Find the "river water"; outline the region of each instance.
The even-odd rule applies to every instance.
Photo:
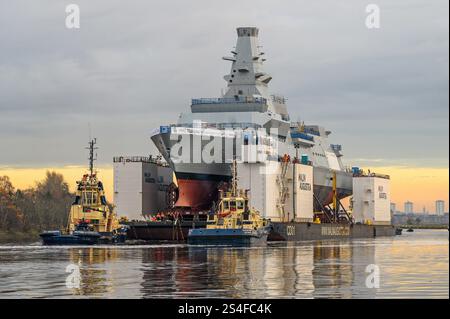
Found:
[[[449,298],[449,235],[447,230],[418,230],[395,237],[357,240],[331,241],[317,241],[290,243],[269,243],[266,247],[244,248],[216,247],[197,247],[169,244],[137,246],[60,247],[43,247],[39,243],[24,246],[10,245],[0,246],[0,298],[223,298],[445,298]]]

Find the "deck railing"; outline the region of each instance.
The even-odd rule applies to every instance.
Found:
[[[167,163],[163,161],[162,157],[159,155],[155,156],[147,156],[149,157],[143,156],[117,156],[113,157],[113,162],[116,163],[145,163],[151,163],[156,164],[162,166],[167,166]]]
[[[192,99],[192,105],[207,104],[224,104],[243,103],[250,103],[263,104],[267,104],[267,99],[260,97],[240,97],[236,98],[200,98]]]

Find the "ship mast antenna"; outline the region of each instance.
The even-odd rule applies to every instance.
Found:
[[[232,176],[232,196],[235,197],[237,196],[237,169],[236,160],[234,157],[233,162],[232,171],[233,169]]]
[[[90,176],[92,176],[94,172],[94,161],[98,159],[97,158],[96,153],[94,157],[94,150],[98,149],[98,147],[95,147],[96,142],[96,138],[95,138],[89,141],[89,147],[86,148],[89,150],[89,166]]]

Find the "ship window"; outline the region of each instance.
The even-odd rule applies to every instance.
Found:
[[[98,197],[96,192],[90,191],[84,191],[83,193],[82,191],[81,203],[84,205],[94,205],[98,203]]]
[[[236,210],[236,201],[230,201],[230,210]]]
[[[224,201],[223,204],[223,208],[224,210],[228,210],[229,208],[229,202],[228,201]]]
[[[91,205],[93,202],[93,192],[91,191],[86,191],[82,192],[82,203],[85,205]]]
[[[237,201],[237,209],[243,209],[244,207],[244,202],[242,201]]]

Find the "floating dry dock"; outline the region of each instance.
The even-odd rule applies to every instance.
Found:
[[[353,191],[349,208],[345,208],[340,200],[336,195],[338,182],[337,175],[331,170],[327,178],[331,188],[331,205],[320,205],[313,191],[312,185],[314,171],[310,165],[299,163],[297,159],[291,160],[284,158],[278,163],[242,163],[240,169],[242,173],[240,177],[241,187],[252,189],[251,205],[262,212],[262,216],[271,220],[273,228],[268,240],[306,240],[330,238],[356,238],[382,236],[391,236],[395,234],[395,228],[391,225],[390,202],[390,179],[388,175],[370,174],[365,174],[358,168],[353,169],[352,185]],[[314,206],[319,206],[321,210],[315,210]],[[271,166],[271,170],[266,169],[267,164]]]
[[[313,171],[310,166],[286,159],[276,163],[270,163],[271,171],[261,175],[262,167],[269,163],[244,163],[238,164],[240,174],[238,180],[239,187],[250,189],[251,197],[249,204],[260,212],[263,217],[271,220],[271,230],[268,241],[288,241],[353,238],[366,238],[395,235],[395,227],[391,225],[389,188],[391,183],[388,175],[366,174],[354,167],[353,186],[354,193],[350,201],[350,209],[346,209],[339,199],[334,195],[330,205],[322,206],[321,211],[314,211],[314,205],[315,197],[310,184],[313,179]],[[173,220],[131,222],[128,235],[129,239],[154,240],[173,240],[182,241],[186,240],[190,228],[205,228],[207,212],[197,212],[183,215],[179,219]],[[334,194],[337,182],[336,174],[330,173],[330,183]]]

